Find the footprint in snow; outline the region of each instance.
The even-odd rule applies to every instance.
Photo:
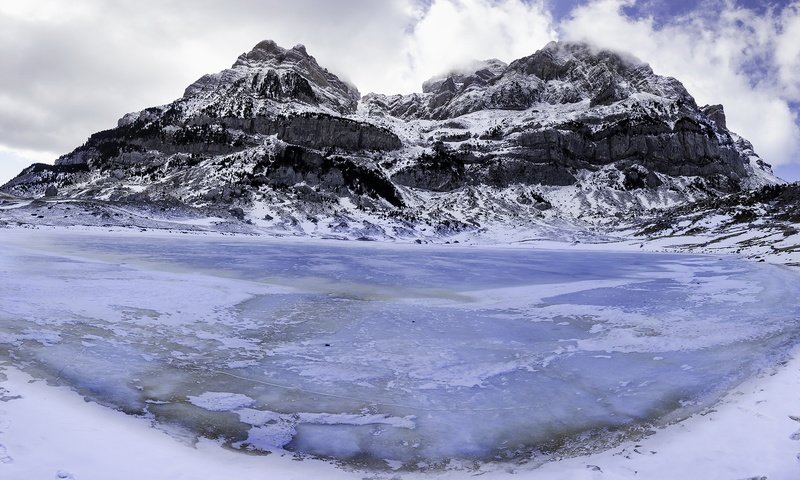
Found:
[[[796,441],[800,440],[800,430],[798,430],[791,435],[790,434],[790,439]],[[789,418],[794,421],[800,423],[800,416],[796,416],[790,415]],[[800,463],[800,453],[796,454],[796,458]]]
[[[8,402],[14,400],[23,398],[19,395],[13,395],[6,389],[2,387],[0,387],[0,402]]]
[[[790,439],[796,441],[800,440],[800,429],[799,429],[790,435]],[[794,421],[800,423],[800,417],[790,415],[789,418]]]
[[[0,445],[0,464],[8,464],[13,462],[13,458],[7,455],[7,450],[5,446],[1,444]]]

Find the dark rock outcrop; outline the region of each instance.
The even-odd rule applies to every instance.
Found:
[[[707,105],[701,108],[701,110],[708,118],[712,120],[719,129],[723,130],[727,130],[726,116],[724,110],[723,106],[718,104],[714,105]]]
[[[403,206],[402,198],[390,180],[381,172],[363,165],[358,164],[347,158],[335,156],[325,157],[300,147],[289,147],[267,164],[263,173],[259,178],[261,182],[271,185],[286,187],[291,187],[300,184],[339,196],[351,194],[367,196],[377,200],[383,200],[396,207]]]
[[[403,145],[397,135],[386,129],[367,123],[321,113],[306,113],[290,116],[242,118],[229,117],[220,119],[202,118],[192,120],[200,125],[219,122],[228,128],[239,129],[250,134],[275,135],[285,142],[318,149],[339,148],[347,151],[370,150],[397,150]]]
[[[413,164],[400,170],[392,176],[392,181],[402,185],[427,190],[443,192],[456,190],[466,185],[490,185],[494,187],[504,188],[514,184],[565,186],[575,183],[576,179],[567,167],[550,163],[542,163],[512,155],[497,157],[485,157],[481,158],[457,153],[447,153],[439,151],[433,156],[425,155]]]
[[[712,126],[687,117],[679,120],[672,126],[657,118],[645,117],[641,118],[624,118],[594,131],[579,123],[569,123],[550,128],[520,133],[515,141],[524,156],[530,160],[568,167],[587,168],[619,162],[636,162],[653,171],[673,176],[709,176],[721,174],[741,179],[746,174],[741,156],[731,143],[720,143]]]
[[[395,173],[390,179],[401,185],[433,191],[451,191],[466,185],[466,179],[464,160],[457,155],[453,155],[442,149],[436,149],[434,155],[424,154],[412,165],[402,169]]]

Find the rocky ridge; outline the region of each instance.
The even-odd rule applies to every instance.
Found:
[[[371,238],[447,238],[496,230],[547,228],[562,224],[605,227],[638,218],[647,219],[686,203],[780,183],[748,142],[727,129],[722,105],[699,107],[679,81],[656,75],[648,65],[631,57],[577,43],[552,43],[532,55],[509,64],[490,59],[424,82],[422,93],[407,95],[370,94],[362,98],[357,90],[320,66],[302,45],[286,50],[267,40],[239,57],[230,69],[198,79],[173,103],[125,115],[113,129],[94,134],[84,144],[51,165],[33,164],[1,189],[14,196],[97,202],[152,212],[151,205],[242,224],[242,228],[260,232]]]

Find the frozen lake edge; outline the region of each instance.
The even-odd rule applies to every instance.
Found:
[[[564,463],[565,462],[555,462],[557,463],[545,465],[542,470],[542,471],[552,467],[549,465],[556,465]],[[793,368],[790,366],[795,365],[795,360],[792,360],[786,368]],[[419,247],[415,246],[411,245],[413,246],[408,246],[408,248],[412,249],[416,249],[423,248],[425,247]],[[667,431],[674,430],[677,426],[673,426],[664,431]],[[9,443],[1,442],[0,443],[3,443],[6,447],[6,449],[8,449],[8,445],[11,445]],[[602,471],[607,471],[608,467],[604,467]],[[783,478],[779,476],[778,477],[772,476],[771,476],[769,477],[772,478]],[[683,425],[687,422],[683,422],[679,424],[678,425],[678,426]],[[13,388],[10,388],[11,393],[13,394],[14,392]],[[447,475],[447,471],[440,474],[443,475]],[[317,465],[326,465],[323,463],[317,463]],[[360,247],[364,245],[362,244],[355,244]],[[8,384],[13,387],[13,382]],[[157,477],[147,477],[150,478],[159,478]],[[602,477],[605,478],[614,478],[612,477]],[[21,400],[15,400],[14,401],[18,402]],[[378,246],[374,247],[377,248],[381,248]],[[794,415],[794,412],[789,414]],[[4,468],[1,466],[0,464],[0,468]],[[588,469],[593,471],[595,471],[592,469]],[[534,471],[532,471],[531,473],[532,475]],[[466,248],[464,247],[458,247],[461,248]],[[567,462],[571,461],[572,460],[568,460]],[[169,477],[172,478],[177,478],[175,477]],[[203,477],[206,478],[211,478],[209,477]],[[575,477],[569,477],[572,478],[577,478]],[[8,403],[11,404],[11,401]],[[552,477],[547,477],[550,478],[554,478]],[[593,478],[591,477],[586,477],[589,478]],[[354,242],[350,242],[351,244]],[[690,421],[694,421],[696,420],[692,420]],[[325,242],[320,242],[323,243]],[[572,248],[574,247],[569,247]],[[580,457],[583,458],[585,457]],[[79,477],[82,478],[84,477]]]

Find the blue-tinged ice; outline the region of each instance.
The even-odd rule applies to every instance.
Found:
[[[40,245],[15,245],[0,260],[3,302],[0,308],[0,355],[42,376],[69,384],[93,399],[130,412],[151,414],[163,424],[177,424],[199,435],[224,438],[237,448],[265,451],[279,448],[343,459],[385,459],[413,465],[435,464],[447,459],[487,460],[530,455],[600,438],[606,433],[677,419],[713,402],[726,389],[775,359],[798,339],[800,289],[792,271],[713,256],[489,248],[364,245],[278,241],[84,235],[54,236]]]

